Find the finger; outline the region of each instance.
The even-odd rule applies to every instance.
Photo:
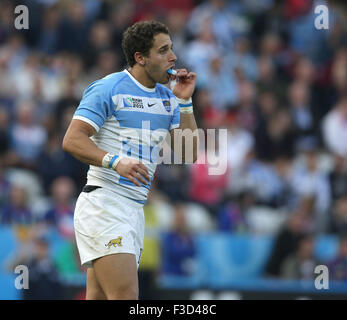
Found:
[[[143,170],[143,172],[144,170],[147,175],[148,173],[148,169],[143,163],[139,162],[136,167],[138,169],[139,168]]]
[[[142,182],[142,183],[146,185],[148,184],[148,180],[147,182],[144,177],[138,172],[134,171],[133,170],[131,174],[134,176],[132,177],[134,177],[138,180]]]
[[[188,73],[189,72],[185,69],[178,69],[177,72],[177,77],[179,78],[186,77]]]
[[[136,185],[140,187],[141,187],[141,184],[129,174],[127,177],[128,179]]]
[[[193,72],[189,72],[187,76],[187,78],[191,79],[195,79],[197,76],[197,74]]]
[[[138,167],[136,171],[146,179],[147,179],[148,183],[150,181],[150,177],[149,176],[146,172],[146,171],[142,169],[139,167]]]

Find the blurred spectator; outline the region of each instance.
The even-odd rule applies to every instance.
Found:
[[[320,57],[320,52],[324,47],[325,39],[328,35],[328,32],[317,32],[317,31],[313,22],[316,16],[314,12],[314,8],[313,1],[309,0],[297,1],[288,0],[290,1],[286,1],[286,6],[285,10],[289,25],[290,46],[294,51],[308,55],[313,60],[318,62]]]
[[[233,3],[223,0],[209,0],[203,2],[194,8],[189,21],[188,22],[188,29],[191,34],[195,36],[202,31],[205,20],[211,20],[211,30],[219,46],[225,50],[230,49],[233,43],[234,38],[247,32],[249,27],[244,16],[240,15],[240,10],[243,4],[237,3]],[[233,20],[233,24],[229,22]]]
[[[42,30],[38,39],[38,46],[41,52],[45,53],[49,55],[56,53],[58,46],[59,34],[58,36],[59,31],[59,27],[61,16],[60,12],[57,6],[53,6],[45,8],[42,19],[42,25],[41,30]]]
[[[327,263],[327,265],[329,272],[329,279],[335,281],[342,281],[346,282],[347,280],[347,239],[346,234],[339,237],[339,245],[337,255],[332,260]]]
[[[262,131],[264,131],[266,127],[268,121],[273,113],[277,110],[278,106],[278,101],[276,96],[269,90],[262,90],[264,91],[258,92],[258,98],[256,102],[255,111],[256,122],[255,126],[255,130]]]
[[[173,165],[175,166],[162,164],[158,166],[156,174],[156,181],[157,183],[156,188],[158,191],[163,193],[173,201],[182,201],[187,200],[188,181],[184,180],[187,174],[187,168],[183,165]]]
[[[249,39],[246,37],[241,37],[236,40],[234,44],[234,48],[226,57],[226,63],[228,70],[236,71],[243,79],[254,81],[257,79],[258,73],[258,69],[256,57],[251,53],[250,48],[251,50]]]
[[[331,69],[331,79],[332,83],[335,88],[337,97],[338,96],[342,96],[345,94],[347,85],[347,51],[346,44],[343,45],[336,53],[332,62]]]
[[[208,142],[206,150],[205,149],[201,150],[198,156],[198,160],[191,166],[190,171],[189,198],[192,200],[204,205],[209,209],[211,214],[215,216],[221,201],[224,195],[224,191],[227,185],[227,170],[218,175],[214,175],[209,172],[214,165],[213,161],[217,158],[220,164],[221,169],[225,160],[221,149],[218,142],[215,146]],[[210,139],[206,138],[207,142]]]
[[[253,132],[256,126],[255,111],[256,107],[255,102],[256,93],[257,95],[256,89],[252,82],[240,80],[239,85],[239,97],[237,106],[238,114],[238,122],[240,126],[250,132]]]
[[[186,275],[190,275],[195,271],[194,262],[196,252],[194,239],[187,227],[185,219],[185,205],[181,203],[176,203],[174,209],[174,222],[171,230],[163,235],[162,246],[161,253],[162,251],[162,263],[161,270],[163,274]]]
[[[43,55],[39,52],[31,51],[29,55],[26,58],[24,64],[17,64],[13,71],[9,75],[7,82],[11,87],[12,94],[15,94],[17,99],[30,100],[30,99],[40,101],[43,103],[52,103],[60,96],[60,86],[59,79],[56,73],[49,72],[48,69],[43,68]]]
[[[51,193],[53,202],[50,209],[46,212],[43,218],[45,222],[52,226],[56,227],[62,237],[71,239],[74,238],[74,230],[73,221],[74,205],[75,187],[74,183],[72,179],[68,177],[60,177],[55,179],[51,187]]]
[[[339,155],[335,155],[334,158],[334,164],[333,168],[329,174],[329,178],[331,194],[332,200],[336,200],[340,197],[347,194],[347,163],[346,158]]]
[[[206,82],[203,87],[208,90],[212,100],[213,106],[219,109],[225,109],[229,108],[237,103],[239,98],[239,90],[238,84],[234,75],[233,69],[229,69],[224,60],[222,56],[216,56],[212,58],[206,71]]]
[[[96,80],[104,77],[111,73],[117,72],[115,71],[120,69],[119,63],[119,59],[118,55],[113,52],[113,50],[104,50],[106,51],[101,51],[96,57],[96,59],[94,63],[95,67],[91,68],[90,72],[88,74],[88,82],[92,82]]]
[[[243,167],[239,180],[244,180],[243,184],[245,188],[253,190],[255,196],[258,204],[276,208],[278,207],[285,206],[289,207],[290,199],[292,195],[290,183],[291,177],[291,159],[284,156],[278,156],[272,163],[268,163],[260,161],[251,154],[249,156]]]
[[[339,155],[343,157],[347,156],[347,101],[347,96],[343,96],[339,101],[337,105],[328,113],[324,119],[322,128],[324,141],[326,145],[330,151]]]
[[[347,195],[344,195],[339,198],[336,201],[332,210],[332,213],[330,218],[330,222],[329,231],[336,234],[342,234],[347,233]]]
[[[1,223],[5,224],[22,225],[30,225],[33,221],[33,216],[28,204],[28,195],[26,189],[20,186],[12,185],[10,189],[9,196],[9,201],[4,207],[1,216]]]
[[[315,222],[316,226],[316,231],[322,232],[326,231],[328,220],[328,212],[331,202],[331,198],[330,187],[327,173],[320,165],[320,154],[316,147],[316,139],[309,139],[305,145],[301,145],[304,152],[304,158],[302,163],[294,167],[292,181],[292,186],[299,202],[304,197],[314,197],[314,201],[313,214],[312,218]]]
[[[276,111],[271,115],[264,131],[259,128],[255,132],[255,151],[257,156],[260,160],[267,161],[271,161],[280,156],[284,156],[292,158],[294,155],[294,147],[295,139],[293,129],[291,125],[291,120],[288,111],[284,109],[281,109]]]
[[[86,68],[90,68],[95,62],[100,53],[107,50],[111,50],[112,40],[111,42],[112,36],[112,32],[110,27],[108,23],[104,21],[98,21],[93,24],[89,33],[89,37],[88,46],[84,55],[85,63]]]
[[[247,214],[247,210],[255,204],[255,198],[254,194],[250,191],[245,191],[240,193],[236,199],[232,199],[231,197],[227,197],[222,204],[217,217],[217,230],[223,231],[236,232],[247,232],[248,228],[246,218]]]
[[[86,48],[88,42],[89,22],[85,13],[85,3],[81,1],[76,1],[72,2],[66,2],[67,5],[65,9],[66,10],[64,18],[60,24],[58,34],[58,50],[64,50],[76,53],[83,53]]]
[[[254,143],[254,138],[251,133],[244,128],[240,125],[237,111],[230,111],[225,118],[225,123],[227,127],[228,131],[227,159],[228,163],[228,188],[233,191],[237,192],[238,190],[242,189],[242,181],[244,181],[243,172],[248,163],[250,153],[253,149]]]
[[[194,105],[199,105],[199,108],[194,112],[197,123],[198,128],[215,128],[219,126],[223,121],[225,112],[214,107],[211,96],[210,92],[206,89],[198,89],[193,96],[193,101]]]
[[[275,238],[274,242],[274,246],[271,254],[265,268],[265,272],[268,277],[280,277],[284,261],[290,256],[297,250],[300,239],[305,235],[307,231],[307,226],[303,214],[299,211],[293,213],[289,216],[288,220],[281,229]]]
[[[9,142],[10,138],[9,134],[10,126],[10,120],[9,115],[7,111],[4,107],[0,105],[0,157],[4,157],[7,153],[9,150]]]
[[[297,139],[297,143],[300,143],[300,138],[310,135],[314,134],[314,121],[310,104],[309,98],[309,91],[307,85],[302,82],[296,81],[291,84],[289,91],[289,100],[293,122],[294,128],[296,132]]]
[[[12,165],[29,168],[35,168],[37,160],[46,141],[46,133],[43,127],[35,123],[35,107],[30,101],[24,102],[18,105],[16,117],[16,122],[10,131],[11,139],[11,149],[13,152]]]
[[[29,289],[23,290],[23,300],[56,300],[62,298],[62,287],[58,277],[57,271],[49,255],[49,248],[50,248],[48,240],[42,237],[34,239],[33,257],[24,263],[30,271],[29,284]]]
[[[314,256],[314,250],[315,238],[309,235],[304,237],[299,241],[298,245],[297,250],[290,255],[283,263],[281,270],[281,277],[286,279],[297,280],[311,280],[315,279],[315,275],[314,270],[316,266],[320,264],[318,260]]]
[[[257,89],[259,92],[268,91],[272,92],[282,104],[285,100],[286,88],[286,84],[284,80],[280,78],[275,67],[273,60],[269,57],[264,55],[258,57],[257,61],[258,69],[258,77],[256,83]]]
[[[179,58],[176,62],[176,66],[180,66],[184,63],[183,59],[186,48],[186,44],[187,37],[185,28],[186,26],[187,13],[182,7],[179,9],[170,10],[166,12],[166,24],[170,30],[170,34],[172,41],[174,44],[174,49],[175,55]],[[185,3],[189,3],[189,1],[184,1]],[[172,1],[175,2],[177,1]]]
[[[2,216],[2,210],[4,206],[8,203],[9,199],[10,187],[10,183],[4,174],[4,162],[2,157],[0,155],[0,216]]]
[[[73,179],[76,186],[77,190],[81,190],[84,185],[85,185],[86,181],[85,175],[89,167],[74,158],[69,154],[63,151],[61,147],[61,143],[62,139],[59,135],[54,135],[49,138],[47,143],[45,149],[39,158],[38,165],[38,172],[42,180],[44,189],[47,193],[50,189],[52,182],[57,178],[63,176],[67,176]]]
[[[208,69],[210,68],[211,62],[213,58],[218,57],[219,51],[214,35],[212,33],[210,22],[209,20],[205,20],[201,26],[201,30],[198,35],[193,41],[189,42],[185,50],[185,55],[182,57],[186,63],[188,67],[195,72],[197,72],[202,76],[197,78],[197,88],[204,87],[209,83],[208,74],[209,74]]]

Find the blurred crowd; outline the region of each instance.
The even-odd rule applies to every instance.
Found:
[[[226,150],[227,171],[220,175],[209,175],[209,164],[177,165],[159,165],[145,212],[147,222],[142,278],[150,286],[151,280],[159,270],[174,274],[188,274],[194,270],[193,260],[195,253],[193,236],[196,232],[213,231],[224,233],[266,234],[274,236],[276,241],[265,270],[266,276],[304,279],[307,275],[307,262],[316,263],[312,248],[316,236],[332,233],[341,239],[339,254],[332,263],[336,268],[336,279],[347,280],[347,160],[347,9],[344,1],[282,0],[233,1],[229,0],[98,0],[75,1],[61,0],[31,0],[11,1],[1,0],[0,5],[0,223],[18,228],[35,226],[33,241],[38,241],[48,227],[56,228],[63,238],[73,241],[73,212],[76,199],[86,181],[87,167],[62,150],[62,139],[87,85],[95,80],[124,69],[126,64],[121,48],[122,32],[135,21],[155,19],[164,22],[169,28],[178,60],[175,66],[195,71],[199,75],[193,100],[198,126],[204,129],[228,129],[227,145],[220,145],[218,150]],[[24,3],[30,11],[29,30],[14,29],[14,7]],[[314,21],[317,16],[313,9],[321,3],[329,7],[329,29],[316,29]],[[202,147],[201,158],[210,151]]]

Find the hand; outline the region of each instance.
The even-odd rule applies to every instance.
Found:
[[[148,170],[146,166],[138,160],[126,157],[123,157],[118,163],[115,169],[116,172],[120,175],[126,178],[127,178],[136,185],[140,187],[141,187],[141,185],[137,180],[141,181],[142,183],[146,185],[150,182],[150,178],[148,174]]]
[[[176,77],[177,82],[172,91],[175,96],[181,99],[187,100],[191,98],[193,94],[195,87],[197,74],[193,72],[189,72],[185,69],[177,69],[177,75],[175,76],[171,76],[171,79],[174,79]]]

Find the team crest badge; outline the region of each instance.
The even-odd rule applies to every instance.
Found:
[[[116,247],[118,246],[122,246],[122,238],[121,236],[115,239],[110,240],[107,245],[106,243],[105,246],[108,247],[108,249],[112,246]]]
[[[170,112],[171,110],[171,105],[169,100],[163,100],[163,104],[167,112]]]

